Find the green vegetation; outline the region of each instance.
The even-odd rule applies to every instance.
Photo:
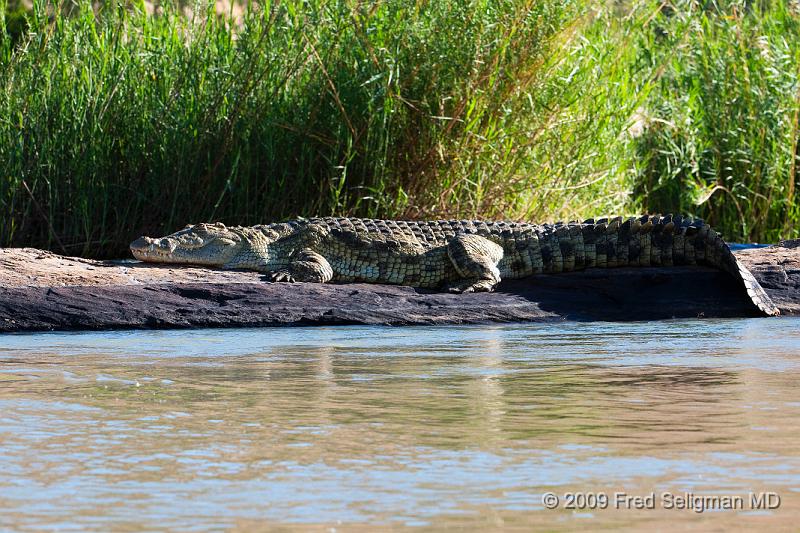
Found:
[[[800,217],[794,196],[798,142],[800,15],[784,2],[612,2],[602,6],[579,0],[438,2],[318,0],[267,3],[230,16],[209,6],[192,10],[163,5],[150,15],[146,5],[54,5],[37,2],[23,18],[20,5],[0,2],[0,245],[40,246],[72,254],[111,256],[124,254],[127,242],[142,233],[164,233],[191,221],[213,220],[245,225],[300,215],[333,214],[390,217],[469,217],[544,220],[657,210],[703,215],[734,239],[771,239],[798,235],[793,223]]]
[[[797,236],[800,211],[795,195],[800,149],[798,138],[798,113],[800,109],[800,2],[736,2],[679,2],[674,9],[662,8],[649,23],[650,30],[639,37],[640,69],[655,73],[657,81],[647,102],[647,127],[635,143],[638,174],[636,197],[647,211],[696,212],[734,239],[774,242],[783,237]]]

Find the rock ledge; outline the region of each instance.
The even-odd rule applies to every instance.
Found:
[[[536,276],[523,280],[503,282],[496,293],[453,295],[406,287],[363,284],[267,284],[260,273],[223,271],[192,267],[165,267],[126,261],[96,261],[66,257],[39,250],[25,249],[0,249],[0,332],[95,329],[220,327],[353,324],[413,325],[565,320],[644,320],[690,317],[731,317],[754,316],[745,293],[724,273],[701,267],[592,269],[584,272]],[[736,255],[747,265],[785,315],[800,314],[800,248],[797,241],[787,241],[773,247],[739,250]]]

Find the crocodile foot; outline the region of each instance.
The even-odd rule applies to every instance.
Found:
[[[451,283],[446,286],[447,292],[454,293],[490,292],[493,292],[496,284],[493,280],[482,279],[480,280],[465,280]]]

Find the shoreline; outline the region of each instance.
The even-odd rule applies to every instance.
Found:
[[[62,256],[33,248],[0,249],[0,332],[278,326],[335,325],[355,324],[408,326],[413,325],[472,324],[570,320],[587,321],[625,321],[699,317],[716,318],[756,316],[745,294],[727,274],[705,267],[670,267],[594,269],[578,272],[536,275],[529,278],[502,282],[496,292],[458,295],[408,287],[358,283],[337,284],[267,283],[262,273],[148,264],[128,260],[98,261]],[[800,251],[795,240],[777,246],[744,249],[735,252],[786,316],[800,315]]]

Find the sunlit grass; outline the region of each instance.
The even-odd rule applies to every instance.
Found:
[[[800,15],[789,2],[773,1],[750,2],[738,1],[697,2],[682,0],[658,10],[641,34],[642,69],[656,69],[659,80],[647,103],[644,133],[634,144],[638,158],[637,196],[646,210],[693,212],[722,228],[730,239],[773,242],[782,237],[799,236],[796,186],[798,163],[798,114],[800,106]]]
[[[414,216],[422,213],[477,214],[493,184],[505,179],[498,166],[471,161],[475,158],[508,158],[508,146],[528,132],[508,129],[507,113],[536,81],[539,68],[565,24],[576,16],[577,6],[568,0],[545,2],[496,1],[411,3],[399,0],[369,4],[319,1],[268,4],[248,10],[237,25],[229,24],[210,7],[188,20],[180,10],[168,7],[149,17],[143,7],[102,7],[95,13],[87,2],[66,17],[59,9],[36,2],[28,34],[14,49],[7,38],[0,53],[3,85],[0,95],[0,203],[6,216],[0,219],[0,240],[4,244],[35,244],[90,255],[117,254],[137,233],[166,231],[190,221],[220,219],[228,223],[251,224],[289,216],[338,213],[371,216]],[[477,182],[478,187],[464,187],[461,180]]]
[[[439,2],[312,0],[251,5],[230,22],[210,4],[196,4],[190,11],[166,5],[149,14],[145,5],[36,4],[25,22],[14,7],[14,32],[0,21],[0,245],[35,245],[73,254],[108,256],[124,254],[128,241],[142,233],[164,233],[190,222],[218,219],[231,224],[252,224],[290,217],[334,214],[385,217],[478,217],[546,221],[643,210],[705,215],[730,238],[769,240],[794,235],[798,124],[798,16],[786,3],[690,2],[587,3],[580,0]]]

